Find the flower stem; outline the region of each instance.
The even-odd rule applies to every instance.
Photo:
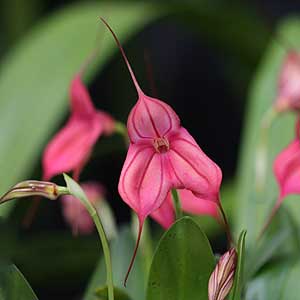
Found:
[[[114,293],[113,282],[112,267],[110,251],[107,238],[100,218],[97,212],[93,206],[92,211],[88,209],[91,216],[95,224],[102,244],[104,256],[104,261],[105,259],[107,277],[106,279],[106,283],[108,287],[108,299],[110,300],[114,300]]]
[[[70,194],[69,189],[67,187],[61,186],[57,186],[57,190],[60,196],[62,195],[66,195]]]
[[[264,233],[265,233],[267,229],[270,225],[278,210],[281,204],[281,201],[278,200],[272,210],[268,218],[262,228],[258,236],[257,240],[259,241],[262,237]]]
[[[233,242],[233,240],[229,224],[224,210],[222,206],[221,201],[218,205],[219,209],[223,219],[225,231],[227,236],[227,239],[228,243],[230,249],[231,245],[231,244],[235,244]]]
[[[67,188],[70,194],[78,198],[85,207],[92,218],[95,224],[103,249],[104,259],[106,267],[106,282],[108,289],[108,300],[114,300],[114,294],[113,277],[110,250],[107,238],[100,217],[95,208],[88,199],[78,183],[71,178],[67,174],[63,174],[65,180],[67,184]]]
[[[171,191],[172,195],[172,197],[174,205],[176,217],[176,219],[178,219],[182,217],[182,211],[180,199],[178,193],[176,189],[172,189]]]

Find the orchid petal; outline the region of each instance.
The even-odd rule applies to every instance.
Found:
[[[113,134],[113,133],[115,129],[115,125],[116,123],[114,119],[107,113],[106,112],[97,110],[96,113],[100,123],[102,124],[103,129],[103,133],[108,136],[109,135]]]
[[[172,131],[179,129],[180,123],[179,119],[177,115],[171,107],[167,104],[157,99],[149,97],[141,93],[139,100],[132,110],[129,116],[127,125],[128,127],[128,132],[131,142],[135,143],[143,139],[153,139],[158,137],[162,137]]]
[[[280,188],[280,199],[290,194],[300,194],[300,184],[299,186],[300,178],[300,142],[297,138],[285,148],[276,158],[274,162],[274,172]]]
[[[292,109],[300,109],[300,58],[298,53],[294,51],[290,51],[286,56],[280,73],[278,85],[278,95],[276,100],[275,105],[279,110]]]
[[[63,172],[68,172],[75,169],[76,167],[81,166],[86,159],[92,149],[92,148],[102,131],[102,126],[98,117],[96,117],[88,122],[85,120],[79,119],[75,117],[71,117],[65,127],[55,135],[46,148],[43,155],[43,160],[44,178],[49,179],[54,176]]]
[[[169,137],[170,143],[170,149],[168,153],[169,161],[173,169],[173,183],[174,187],[187,189],[193,192],[197,196],[203,199],[218,202],[219,200],[219,191],[222,178],[222,173],[219,167],[209,158],[206,155],[187,131],[183,127],[177,133]]]
[[[71,83],[70,88],[70,98],[71,104],[72,114],[76,114],[78,116],[86,117],[93,114],[95,111],[95,109],[89,94],[86,88],[83,83],[79,74],[78,74],[76,75],[75,75]]]
[[[167,194],[170,189],[170,185],[165,167],[166,163],[165,157],[155,152],[154,148],[151,146],[147,146],[131,144],[128,151],[127,155],[121,174],[118,189],[122,198],[138,215],[140,222],[143,223],[144,219],[151,213],[160,207],[166,198]]]
[[[182,210],[185,212],[197,215],[208,215],[218,220],[219,216],[219,211],[218,207],[216,203],[212,201],[208,201],[195,196],[191,191],[184,189],[178,191],[180,197]]]
[[[150,216],[165,229],[167,230],[174,222],[175,220],[175,214],[171,197],[171,193],[169,193],[166,200],[163,203],[158,209],[153,212],[152,212]]]

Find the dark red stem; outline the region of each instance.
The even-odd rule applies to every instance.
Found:
[[[126,287],[128,278],[134,263],[137,253],[137,252],[141,238],[143,225],[141,221],[139,224],[139,228],[138,235],[136,243],[134,250],[133,255],[130,262],[127,272],[125,276],[124,283],[124,287]]]
[[[221,202],[219,202],[218,206],[223,219],[223,223],[226,234],[229,247],[230,248],[233,243],[233,240],[229,224],[224,210],[222,206]]]

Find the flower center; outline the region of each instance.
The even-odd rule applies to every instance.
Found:
[[[162,137],[163,138],[155,138],[153,142],[153,145],[155,149],[158,153],[164,153],[168,151],[169,149],[169,142],[166,138]]]

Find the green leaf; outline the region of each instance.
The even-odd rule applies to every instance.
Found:
[[[299,256],[296,257],[287,259],[286,260],[286,256],[284,261],[275,261],[267,268],[257,277],[248,284],[248,286],[245,297],[246,300],[270,300],[293,299],[299,299],[299,292],[298,288],[299,283],[300,269]]]
[[[105,64],[110,57],[117,49],[112,39],[106,39],[104,44],[101,36],[105,29],[100,27],[99,15],[109,18],[110,23],[118,33],[118,37],[123,41],[142,29],[146,24],[163,14],[164,10],[159,10],[157,6],[145,3],[105,3],[89,2],[71,6],[58,12],[39,24],[1,61],[0,78],[0,93],[1,97],[0,108],[0,156],[1,166],[0,171],[1,185],[0,194],[4,193],[10,186],[23,179],[32,172],[33,167],[38,163],[37,159],[47,141],[65,115],[68,105],[68,87],[73,75],[77,72],[90,54],[96,47],[95,41],[102,46],[98,58],[92,62],[91,68],[89,68],[88,79]],[[8,214],[14,203],[10,202],[0,207],[0,217]]]
[[[287,114],[279,117],[274,123],[269,133],[268,162],[267,179],[264,190],[259,193],[255,192],[254,173],[256,146],[257,148],[261,120],[264,114],[271,106],[276,97],[278,77],[283,60],[286,54],[286,50],[277,40],[273,40],[262,61],[262,63],[254,79],[250,93],[249,105],[247,109],[247,117],[243,140],[238,174],[237,178],[238,182],[237,204],[235,217],[236,233],[245,227],[248,233],[247,245],[251,248],[255,248],[255,240],[265,221],[275,203],[278,196],[278,188],[274,178],[272,165],[275,157],[292,139],[294,135],[294,130],[295,114]],[[300,22],[298,18],[287,19],[279,28],[278,34],[288,45],[292,45],[297,49],[300,45]],[[299,216],[300,210],[299,196],[286,198],[283,205],[287,207],[293,216]],[[298,198],[297,202],[290,198]]]
[[[105,287],[99,288],[97,289],[95,293],[96,295],[98,300],[108,300],[108,289],[106,285]],[[131,300],[127,294],[122,290],[118,288],[114,288],[114,296],[115,300]]]
[[[266,269],[257,277],[253,280],[248,283],[246,292],[245,296],[245,300],[270,300],[293,299],[297,299],[297,297],[283,297],[282,293],[285,283],[288,279],[288,276],[292,266],[291,262],[287,262],[283,263],[274,263]]]
[[[119,234],[115,240],[111,244],[111,252],[114,282],[115,287],[116,287],[123,291],[133,300],[140,300],[145,299],[145,281],[147,276],[144,271],[143,256],[139,248],[139,250],[134,265],[128,280],[126,289],[124,288],[123,283],[126,272],[134,249],[135,241],[132,232],[127,226],[121,229]],[[86,300],[96,300],[95,293],[99,287],[105,285],[105,267],[104,260],[101,258],[96,268],[88,286],[83,299]]]
[[[215,265],[215,260],[208,239],[197,224],[190,217],[184,217],[178,221],[163,235],[155,252],[151,267],[150,272],[147,290],[147,300],[166,300],[164,299],[180,300],[193,299],[204,300],[208,300],[208,281]]]
[[[33,291],[24,277],[15,265],[11,264],[5,264],[0,266],[0,300],[36,300],[38,299]]]
[[[245,243],[246,231],[242,231],[239,237],[237,251],[237,265],[235,273],[233,286],[231,300],[239,300],[241,299],[241,295],[243,282],[244,264],[245,258]]]
[[[298,290],[299,285],[300,271],[300,267],[299,256],[296,262],[292,265],[289,268],[289,274],[285,279],[284,285],[282,291],[282,298],[280,299],[299,299],[299,288]]]
[[[278,257],[292,257],[295,253],[299,253],[300,249],[299,234],[297,226],[293,218],[286,208],[282,207],[278,212],[276,216],[268,229],[265,234],[259,241],[256,245],[255,249],[247,256],[246,265],[246,272],[247,278],[251,278],[254,275],[267,263],[271,260],[278,259]]]

